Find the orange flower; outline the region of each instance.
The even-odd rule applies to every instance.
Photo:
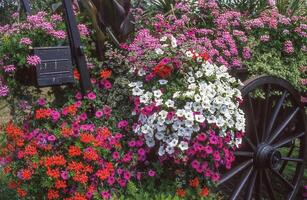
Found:
[[[172,68],[166,65],[162,65],[160,64],[156,66],[155,66],[153,71],[155,71],[153,72],[162,78],[166,78],[169,77],[172,71]]]
[[[184,189],[180,188],[178,189],[177,189],[176,193],[179,197],[183,197],[182,198],[186,196],[186,191]]]
[[[195,178],[191,180],[190,179],[189,185],[194,188],[197,188],[199,185],[199,180],[197,177]]]
[[[62,127],[61,130],[61,132],[64,137],[68,137],[72,135],[73,135],[73,133],[72,129],[64,127]]]
[[[79,182],[83,184],[86,184],[88,181],[88,176],[84,173],[77,173],[73,176],[73,180],[77,182]]]
[[[25,147],[25,155],[27,155],[32,156],[37,154],[37,151],[36,147],[32,146],[33,145],[29,145]]]
[[[57,180],[55,184],[55,188],[58,189],[63,189],[67,187],[67,185],[65,181],[61,180]]]
[[[95,141],[95,137],[91,134],[83,133],[81,134],[80,135],[80,141],[87,144],[92,143],[96,142]]]
[[[80,148],[76,146],[70,146],[68,152],[71,157],[80,156],[81,154],[82,153]]]
[[[59,192],[56,190],[52,190],[51,188],[48,192],[47,198],[51,200],[52,199],[58,199],[59,197]]]
[[[201,197],[207,197],[209,195],[209,191],[207,187],[206,187],[202,188],[202,189],[199,194]]]
[[[17,189],[18,196],[22,198],[26,196],[27,194],[28,193],[24,190],[20,188]]]
[[[110,78],[112,74],[112,70],[110,69],[105,69],[100,72],[100,76],[102,79],[106,79]]]
[[[58,169],[55,169],[47,168],[47,171],[46,172],[49,177],[54,178],[59,178],[60,177],[60,173]]]
[[[28,169],[24,169],[23,171],[22,169],[21,176],[23,180],[30,180],[32,176],[32,172]]]
[[[73,71],[73,75],[76,80],[80,80],[80,75],[77,69],[74,69]]]
[[[6,131],[7,135],[13,138],[15,138],[19,137],[23,135],[23,131],[17,127],[12,123],[9,123],[6,128]]]
[[[97,176],[102,180],[106,180],[110,175],[110,173],[108,169],[102,169],[104,170],[99,170],[96,172],[96,176]]]
[[[47,118],[51,116],[51,110],[49,109],[39,109],[35,111],[35,118],[38,119],[42,119]]]

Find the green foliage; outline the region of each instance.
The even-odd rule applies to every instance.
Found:
[[[257,75],[265,74],[278,76],[287,80],[297,89],[300,91],[306,91],[307,87],[300,84],[300,78],[304,78],[302,73],[300,72],[299,67],[303,66],[307,64],[307,59],[305,54],[300,53],[295,57],[288,57],[284,56],[281,52],[274,49],[269,50],[271,51],[263,52],[255,50],[253,56],[251,60],[245,62],[246,65],[250,74]]]

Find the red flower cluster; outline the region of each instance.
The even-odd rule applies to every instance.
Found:
[[[154,71],[155,74],[162,78],[166,78],[170,76],[172,72],[172,68],[166,65],[160,64],[156,66],[155,66],[153,71]]]

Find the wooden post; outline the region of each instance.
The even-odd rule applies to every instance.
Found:
[[[70,40],[70,45],[73,57],[77,66],[78,70],[80,74],[80,82],[81,90],[83,94],[84,95],[92,89],[92,85],[90,79],[89,71],[87,67],[87,64],[85,55],[81,45],[81,39],[77,24],[76,17],[73,10],[72,1],[70,0],[62,0],[63,4],[66,23],[68,35]]]
[[[27,15],[30,15],[31,13],[31,8],[28,0],[21,0],[22,5]]]

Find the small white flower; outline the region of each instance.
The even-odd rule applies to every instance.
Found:
[[[154,96],[155,98],[159,98],[163,95],[162,94],[161,90],[155,90],[154,92],[153,90]]]
[[[137,87],[136,87],[132,89],[132,92],[134,96],[141,96],[144,92],[145,91]]]
[[[165,42],[167,40],[167,36],[163,36],[160,40],[161,42]]]
[[[186,119],[193,122],[194,121],[194,117],[193,112],[189,112],[189,111],[184,114],[184,115]]]
[[[181,141],[179,145],[177,146],[183,151],[184,151],[188,149],[189,147],[188,148],[188,143],[184,141]]]
[[[162,85],[164,85],[168,83],[168,81],[163,79],[158,81],[160,82],[159,83]]]
[[[173,94],[173,98],[177,98],[180,97],[181,93],[178,91]]]
[[[169,99],[169,100],[166,101],[165,104],[168,108],[174,108],[174,101],[173,101]]]
[[[187,51],[186,54],[186,56],[190,58],[193,57],[193,53],[191,51]]]
[[[163,99],[155,99],[155,105],[158,106],[162,105],[163,103]]]
[[[162,119],[165,119],[167,116],[168,112],[164,110],[161,110],[159,113],[159,117],[160,115]]]
[[[189,77],[188,80],[189,83],[194,83],[195,82],[195,78],[193,77]]]
[[[171,38],[171,44],[173,48],[176,48],[177,46],[177,41],[172,35]]]
[[[176,112],[176,115],[179,117],[183,117],[184,115],[184,110],[180,109],[179,108]]]
[[[200,123],[203,123],[205,121],[205,117],[203,115],[199,114],[197,115],[195,115],[195,120]]]
[[[155,134],[155,138],[158,140],[163,140],[165,135],[164,132],[158,132]]]
[[[173,138],[169,144],[167,144],[171,147],[175,147],[178,143],[179,142],[177,138]]]
[[[171,155],[172,154],[174,153],[174,148],[170,146],[167,146],[166,151],[167,153]]]
[[[195,75],[197,78],[201,78],[203,76],[203,72],[199,71],[198,70],[195,74]]]
[[[160,146],[159,148],[158,155],[161,156],[165,155],[165,150],[163,146]]]
[[[164,54],[164,51],[162,49],[158,48],[154,50],[156,51],[155,52],[160,55]]]

